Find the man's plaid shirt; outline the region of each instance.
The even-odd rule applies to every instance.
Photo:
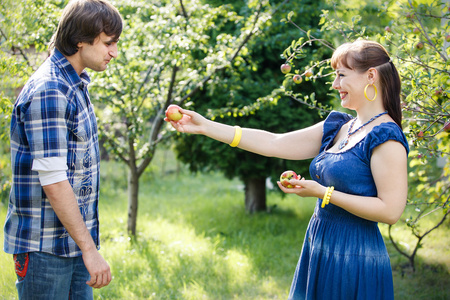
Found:
[[[75,194],[84,221],[98,248],[99,242],[98,215],[99,169],[99,150],[96,118],[87,88],[90,78],[84,70],[79,77],[69,61],[56,49],[54,54],[46,60],[25,85],[14,106],[11,119],[11,160],[13,177],[9,203],[4,230],[4,251],[13,254],[37,251],[45,252],[65,257],[73,257],[81,255],[81,251],[67,232],[57,217],[42,189],[37,172],[31,170],[34,158],[67,157],[67,176]]]

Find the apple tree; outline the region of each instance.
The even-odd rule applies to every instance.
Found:
[[[246,44],[253,36],[258,34],[270,18],[270,12],[265,9],[266,1],[248,1],[248,13],[243,17],[232,11],[228,5],[221,5],[214,7],[197,0],[161,1],[123,1],[119,0],[114,2],[124,19],[124,29],[119,42],[119,54],[117,59],[113,60],[105,72],[95,74],[91,91],[92,98],[101,103],[99,115],[99,130],[109,153],[125,163],[129,170],[128,183],[129,200],[128,209],[128,232],[135,235],[138,205],[139,178],[152,160],[157,146],[175,134],[170,125],[165,123],[163,119],[166,108],[171,104],[176,104],[187,108],[192,107],[193,98],[210,82],[220,80],[219,74],[238,61],[243,62],[241,55],[247,52]],[[226,29],[231,26],[236,26],[240,29],[231,33]]]
[[[309,106],[302,105],[306,98],[322,105],[318,111],[324,113],[329,110],[327,97],[328,87],[320,78],[314,83],[311,74],[306,72],[311,68],[307,60],[295,62],[290,61],[288,55],[280,55],[287,46],[300,35],[307,36],[293,26],[287,26],[281,22],[290,10],[298,11],[297,22],[308,29],[316,27],[320,17],[321,1],[290,1],[278,6],[266,7],[274,12],[270,20],[270,26],[247,43],[247,53],[232,63],[230,67],[224,70],[207,85],[201,93],[192,98],[192,108],[211,119],[232,125],[262,129],[274,132],[283,132],[296,130],[316,123],[321,117],[317,110],[311,110]],[[176,147],[179,159],[188,164],[191,171],[221,170],[227,178],[239,178],[244,185],[245,208],[248,213],[267,210],[266,197],[266,179],[270,177],[273,183],[279,179],[281,173],[290,168],[306,177],[308,173],[309,161],[290,161],[270,158],[247,152],[201,136],[189,135],[180,135]],[[310,51],[302,58],[314,57],[321,59],[331,55],[331,47],[310,47]],[[242,16],[247,16],[252,12],[246,7],[241,7],[241,1],[231,1],[236,12]],[[294,98],[284,93],[286,89],[292,91],[302,91],[305,96]],[[289,60],[291,71],[285,76],[280,69],[280,66]],[[296,72],[303,77],[301,84],[293,83],[292,78]],[[239,25],[228,29],[231,34],[240,30]],[[286,151],[296,151],[296,149],[286,149]],[[319,31],[315,30],[315,34],[320,35]]]
[[[411,268],[415,270],[415,259],[417,252],[424,244],[423,239],[445,222],[450,213],[450,162],[449,158],[450,150],[450,133],[449,129],[450,119],[450,70],[449,65],[450,47],[450,1],[408,1],[392,7],[385,12],[392,16],[392,31],[380,36],[381,40],[390,45],[400,67],[403,83],[405,130],[411,144],[408,207],[405,221],[416,240],[411,252],[401,246],[401,237],[396,237],[392,232],[392,226],[389,227],[389,236],[393,244],[400,253],[408,258]]]
[[[414,271],[417,251],[424,245],[423,239],[448,220],[450,197],[450,163],[449,159],[450,147],[450,133],[449,129],[450,111],[450,73],[449,69],[450,41],[450,3],[439,1],[409,1],[389,2],[379,5],[370,2],[344,8],[337,4],[332,11],[324,10],[320,28],[324,33],[324,40],[318,40],[311,36],[309,42],[327,44],[326,40],[338,44],[360,38],[368,38],[378,41],[388,49],[402,79],[403,117],[403,129],[410,143],[409,166],[409,189],[407,205],[402,221],[395,226],[406,224],[417,241],[410,251],[400,245],[404,243],[401,236],[395,237],[393,226],[389,226],[389,236],[394,247],[407,258]],[[301,55],[304,51],[304,43],[295,42],[288,50]],[[327,66],[326,61],[315,61],[316,65]]]

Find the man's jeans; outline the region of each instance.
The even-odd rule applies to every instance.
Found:
[[[90,276],[84,264],[82,257],[69,258],[59,257],[51,254],[40,252],[31,252],[14,255],[15,266],[17,277],[16,286],[18,293],[20,299],[43,299],[47,300],[52,299],[69,299],[74,300],[83,299],[93,299],[93,289],[85,283],[90,280]]]

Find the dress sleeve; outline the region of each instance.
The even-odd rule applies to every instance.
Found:
[[[353,118],[350,114],[345,113],[336,111],[332,111],[327,117],[324,123],[323,132],[322,143],[320,151],[321,153],[326,147],[335,137],[337,133],[343,125]]]
[[[393,140],[399,142],[404,146],[408,155],[409,152],[409,148],[407,139],[400,127],[396,124],[392,122],[387,123],[383,123],[373,128],[371,132],[370,132],[365,140],[364,147],[364,152],[368,161],[370,161],[373,151],[376,147],[380,145],[389,140]]]

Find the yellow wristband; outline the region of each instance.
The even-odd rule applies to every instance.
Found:
[[[330,199],[331,197],[331,195],[334,189],[334,186],[330,186],[332,187],[327,187],[326,191],[322,200],[321,208],[324,208],[325,206],[325,205],[329,204]]]
[[[232,147],[235,147],[239,145],[242,135],[242,130],[240,126],[234,126],[235,130],[235,134],[233,140],[229,145]]]

